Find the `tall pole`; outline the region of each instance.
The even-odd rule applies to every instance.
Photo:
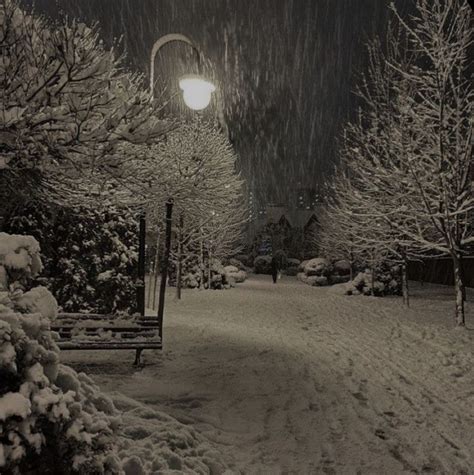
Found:
[[[160,337],[163,341],[163,328],[164,308],[166,288],[171,242],[173,200],[170,196],[166,203],[166,218],[165,245],[164,254],[162,262],[160,287],[158,309],[158,316]],[[190,45],[197,54],[199,63],[201,60],[201,54],[199,50],[187,36],[181,34],[174,33],[163,36],[156,41],[152,48],[150,59],[150,92],[152,100],[154,99],[154,85],[155,79],[154,75],[155,63],[155,57],[158,52],[164,45],[174,41],[179,41]]]
[[[137,288],[137,304],[138,310],[141,316],[145,316],[145,270],[146,248],[146,225],[145,216],[142,212],[139,219],[139,241],[138,264],[138,275],[140,282]]]
[[[171,241],[173,199],[169,198],[166,203],[166,214],[165,221],[166,225],[165,238],[165,246],[163,258],[161,265],[161,275],[158,308],[159,336],[163,342],[163,326],[166,285],[168,270]],[[200,59],[200,53],[189,38],[181,34],[172,33],[163,36],[156,41],[152,48],[150,60],[150,90],[151,98],[154,99],[154,81],[155,57],[159,50],[166,44],[175,41],[180,41],[189,44],[197,53]]]
[[[173,199],[169,198],[166,203],[166,223],[165,248],[162,263],[161,274],[160,289],[159,294],[158,317],[160,337],[163,341],[163,324],[164,308],[167,276],[168,272],[168,267],[171,243],[172,219]]]

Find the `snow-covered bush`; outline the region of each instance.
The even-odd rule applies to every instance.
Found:
[[[337,290],[347,295],[372,295],[376,296],[393,295],[398,295],[400,292],[399,270],[397,266],[391,267],[387,266],[383,266],[385,272],[378,268],[376,272],[372,272],[369,268],[363,272],[359,272],[354,279],[340,286]]]
[[[59,363],[59,352],[50,329],[50,321],[55,318],[57,309],[53,298],[46,289],[36,287],[26,292],[27,286],[41,268],[38,242],[32,237],[0,233],[0,269],[4,278],[0,293],[0,474],[28,474],[95,475],[106,474],[133,475],[155,473],[225,473],[226,467],[216,449],[200,434],[167,415],[153,410],[121,395],[116,395],[112,398],[103,394],[88,376]]]
[[[315,275],[308,275],[303,272],[299,272],[298,274],[297,272],[297,279],[304,283],[308,285],[315,286],[324,286],[328,285],[328,278],[325,276],[319,275],[321,276]]]
[[[39,245],[33,237],[0,233],[0,266],[7,277],[6,284],[7,290],[0,293],[0,473],[49,473],[54,469],[55,473],[67,474],[72,473],[118,473],[120,460],[111,451],[112,434],[117,423],[115,407],[106,396],[102,395],[87,377],[59,364],[59,351],[53,339],[50,329],[50,320],[55,318],[57,306],[53,298],[45,288],[36,288],[26,291],[27,283],[40,271]]]
[[[298,268],[301,263],[301,262],[299,259],[295,258],[287,258],[287,263],[288,267],[294,267]]]
[[[244,267],[243,263],[235,258],[230,258],[223,261],[226,266],[232,266],[236,268],[239,270]]]
[[[210,283],[209,280],[204,284],[209,288],[217,290],[228,288],[230,284],[227,279],[225,268],[220,260],[212,257],[210,264],[208,262],[208,267],[210,270]]]
[[[304,271],[307,276],[328,276],[331,272],[331,267],[330,263],[327,259],[323,258],[314,258],[307,261],[304,267]]]
[[[245,267],[250,268],[252,268],[254,264],[254,260],[252,256],[247,254],[239,254],[235,256],[235,260],[242,263]]]
[[[197,268],[196,267],[195,272],[189,272],[183,276],[182,281],[182,287],[185,288],[189,288],[191,289],[198,288],[200,284],[200,276]]]
[[[298,280],[312,286],[323,286],[344,283],[348,282],[350,278],[350,264],[344,260],[337,261],[332,264],[328,259],[322,258],[314,258],[309,260],[301,262],[298,267],[293,270],[297,276]]]
[[[237,267],[230,265],[224,268],[227,278],[234,279],[232,280],[236,283],[241,283],[245,281],[247,277],[246,271],[240,270]]]
[[[307,275],[303,272],[298,272],[296,278],[297,276],[297,279],[304,283],[307,283]]]
[[[210,288],[215,290],[219,290],[231,287],[238,281],[242,282],[246,277],[245,272],[239,270],[233,266],[229,266],[236,272],[228,272],[220,260],[216,258],[212,258],[210,264],[207,259],[204,263],[204,270],[202,273],[196,259],[187,261],[183,270],[182,284],[182,288]],[[177,275],[175,266],[170,266],[169,283],[170,286],[176,286]],[[203,282],[201,284],[201,278],[203,278]]]
[[[38,242],[32,237],[0,233],[0,268],[4,277],[4,286],[0,294],[0,474],[30,474],[93,475],[106,474],[135,475],[159,472],[165,474],[177,469],[181,473],[225,473],[226,467],[219,454],[205,438],[169,416],[146,407],[128,398],[116,395],[112,398],[103,394],[88,376],[59,363],[59,352],[50,329],[50,320],[55,318],[57,307],[51,295],[43,288],[25,289],[41,267]]]
[[[42,264],[39,255],[40,248],[38,242],[31,236],[10,236],[5,233],[0,233],[0,291],[8,291],[10,283],[24,285],[42,270]]]
[[[123,311],[133,313],[136,309],[137,259],[137,218],[128,208],[109,205],[101,208],[80,207],[76,209],[48,206],[42,206],[35,204],[23,208],[4,225],[9,232],[30,234],[42,242],[42,255],[44,263],[43,275],[38,281],[47,287],[54,295],[65,312],[84,312],[109,313]]]
[[[230,265],[235,267],[239,270],[245,271],[247,273],[251,272],[253,267],[249,267],[245,264],[246,260],[245,262],[240,260],[236,258],[231,258],[226,261],[227,265]]]
[[[365,295],[383,295],[385,291],[385,285],[380,281],[375,278],[372,273],[368,268],[366,271],[358,273],[354,279],[350,283],[354,289],[353,294],[359,293]]]
[[[227,274],[231,273],[235,273],[239,271],[240,270],[236,267],[232,265],[228,265],[224,267],[224,269]]]
[[[330,262],[324,258],[313,258],[309,260],[301,262],[296,269],[295,267],[297,279],[306,284],[313,286],[325,286],[330,283],[329,278],[332,268]]]
[[[285,270],[285,274],[289,276],[295,276],[298,274],[301,261],[299,259],[293,258],[288,258],[287,261],[287,266]]]
[[[328,285],[328,279],[326,276],[310,275],[312,276],[307,276],[306,281],[307,284],[313,286],[324,286]]]
[[[293,267],[297,279],[306,284],[316,287],[320,287],[328,284],[329,282],[328,277],[332,268],[330,263],[328,260],[321,257],[317,257],[301,262],[298,266]]]
[[[343,283],[346,283],[350,281],[350,275],[345,275],[331,274],[328,278],[328,282],[331,286],[332,285]]]
[[[303,260],[303,262],[302,260],[298,266],[298,272],[303,272],[304,274],[305,267],[309,260]]]
[[[284,272],[287,276],[297,276],[298,272],[298,267],[296,267],[290,266],[292,267],[287,267]]]
[[[349,261],[343,259],[335,262],[334,261],[333,268],[333,274],[336,275],[342,276],[349,275],[351,271],[351,265]]]
[[[263,255],[265,256],[257,256],[254,261],[254,269],[256,274],[271,274],[272,269],[271,268],[271,263],[272,257],[268,255]]]

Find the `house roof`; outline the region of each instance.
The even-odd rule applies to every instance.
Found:
[[[283,218],[288,222],[291,227],[305,228],[311,221],[317,220],[317,209],[308,210],[304,209],[295,209],[289,210],[283,206],[268,206],[266,210],[266,223],[279,223]]]

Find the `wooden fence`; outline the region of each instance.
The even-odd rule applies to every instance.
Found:
[[[442,258],[425,259],[423,262],[419,261],[410,261],[408,265],[408,278],[411,280],[442,284],[447,285],[454,285],[454,274],[452,260],[446,256]],[[463,260],[463,270],[465,283],[467,287],[474,287],[474,257],[465,257]]]

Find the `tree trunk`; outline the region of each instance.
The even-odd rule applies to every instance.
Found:
[[[349,255],[350,259],[349,261],[350,263],[350,281],[352,281],[354,277],[354,258],[352,250],[351,250]]]
[[[452,257],[453,261],[454,273],[454,279],[455,301],[455,320],[457,326],[465,326],[464,298],[464,283],[462,279],[461,266],[461,259],[459,255],[453,253]]]
[[[204,270],[205,272],[204,263],[204,245],[202,235],[202,228],[200,231],[200,246],[199,263],[200,279],[199,288],[200,290],[204,289]]]
[[[208,288],[210,291],[211,287],[211,283],[212,273],[211,269],[212,265],[211,260],[212,262],[212,253],[210,248],[209,247],[208,258]]]
[[[161,232],[159,226],[157,229],[157,238],[155,255],[154,268],[153,272],[154,276],[153,289],[152,308],[155,309],[156,301],[156,294],[157,284],[159,272],[159,258],[160,238]]]
[[[374,287],[375,281],[375,275],[374,266],[372,262],[371,273],[371,292],[372,296],[375,296],[375,285]]]
[[[158,235],[156,245],[155,254],[153,262],[148,271],[149,273],[148,285],[147,300],[147,307],[150,308],[153,300],[154,300],[154,292],[156,292],[156,279],[157,259],[158,255],[159,237],[159,227],[158,229]]]
[[[403,302],[408,308],[410,304],[409,299],[409,288],[407,270],[407,265],[406,261],[404,261],[401,266],[401,281],[403,300]]]
[[[147,304],[147,308],[150,308],[151,304],[152,292],[152,287],[154,274],[152,266],[148,269],[148,282],[146,296]]]
[[[464,260],[462,256],[460,256],[459,259],[460,265],[459,263],[461,280],[463,283],[462,289],[463,295],[463,300],[465,303],[466,299],[466,288],[465,281],[464,264]]]
[[[139,241],[138,264],[138,275],[139,283],[137,287],[137,309],[141,316],[145,316],[145,272],[146,250],[146,222],[144,213],[141,213],[139,219]]]
[[[178,236],[178,240],[177,263],[176,286],[176,295],[178,300],[182,299],[181,298],[182,281],[183,251],[183,232],[184,220],[183,213],[180,214]]]

